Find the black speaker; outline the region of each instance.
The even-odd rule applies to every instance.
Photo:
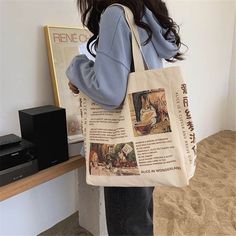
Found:
[[[50,105],[47,105],[23,110],[19,110],[19,118],[22,138],[30,141],[35,144],[35,155],[38,160],[38,164],[39,170],[45,169],[49,167],[65,161],[69,159],[68,154],[67,128],[66,125],[66,113],[65,109]]]

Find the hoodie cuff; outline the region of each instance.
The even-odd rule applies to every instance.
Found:
[[[89,60],[85,54],[80,54],[82,55],[78,55],[73,58],[66,71],[66,75],[68,79],[72,82],[78,77],[78,70],[80,70],[80,64],[84,62],[88,62]]]

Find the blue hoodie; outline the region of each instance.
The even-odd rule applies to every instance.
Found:
[[[75,85],[80,90],[89,97],[96,103],[101,105],[105,110],[114,109],[120,106],[124,99],[126,92],[128,76],[131,71],[132,65],[131,32],[125,18],[123,9],[119,6],[110,6],[105,10],[101,16],[98,47],[96,53],[96,58],[95,62],[91,61],[84,55],[79,55],[74,57],[66,72],[66,74],[71,83]],[[163,67],[162,60],[172,58],[178,52],[178,48],[173,37],[169,37],[167,41],[163,36],[166,31],[161,27],[158,21],[149,9],[146,7],[142,21],[146,22],[154,32],[150,42],[142,47],[142,55],[149,69],[159,68]],[[145,30],[139,27],[138,30],[141,42],[145,42],[147,40],[148,36]]]

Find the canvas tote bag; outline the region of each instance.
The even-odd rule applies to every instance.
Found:
[[[120,109],[110,110],[105,110],[95,103],[88,97],[80,92],[80,103],[83,131],[85,142],[86,174],[86,181],[88,185],[105,186],[170,186],[181,187],[189,185],[189,180],[195,173],[196,144],[193,124],[188,104],[188,97],[186,84],[182,77],[180,67],[176,66],[161,69],[149,70],[145,70],[137,28],[134,23],[133,14],[128,8],[121,5],[124,10],[125,16],[132,33],[132,47],[135,71],[129,74],[127,92],[123,105]]]

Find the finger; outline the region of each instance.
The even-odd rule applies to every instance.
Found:
[[[78,88],[72,84],[70,83],[68,83],[70,89],[73,93],[78,94],[79,92]]]
[[[76,90],[73,90],[71,91],[75,94],[79,94],[79,90],[77,88]]]
[[[78,89],[75,85],[70,82],[68,84],[70,88],[77,89]]]
[[[76,88],[70,88],[71,91],[75,93],[78,93],[79,90]]]
[[[70,89],[73,93],[78,94],[79,92],[80,91],[76,88],[70,87]]]

